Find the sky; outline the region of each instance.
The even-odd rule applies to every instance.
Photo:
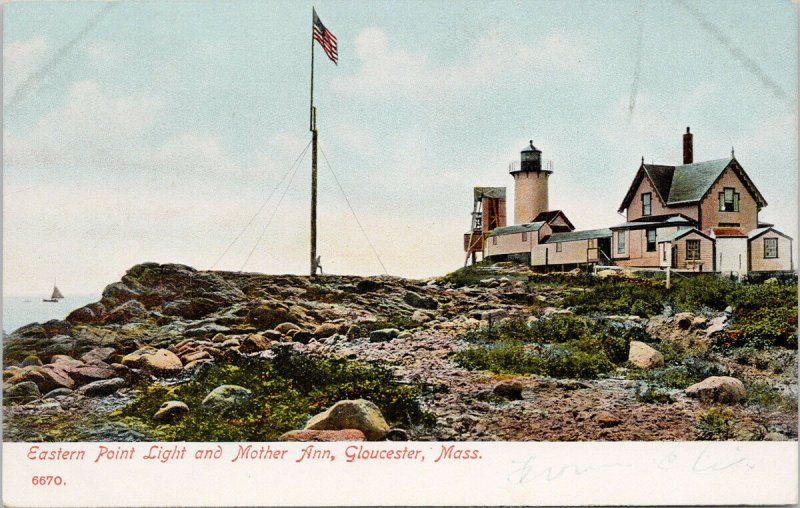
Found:
[[[513,186],[507,167],[530,139],[555,166],[550,182],[550,208],[564,210],[578,229],[607,227],[624,221],[616,211],[641,161],[679,165],[686,125],[693,131],[695,162],[735,155],[770,204],[759,216],[794,237],[797,230],[797,8],[787,1],[611,1],[366,2],[315,1],[319,18],[338,37],[338,66],[316,48],[315,99],[321,151],[319,173],[319,253],[327,273],[396,275],[425,278],[450,272],[463,264],[463,233],[469,229],[473,186]],[[47,294],[55,278],[65,294],[98,293],[137,262],[182,262],[196,268],[303,274],[308,272],[310,153],[293,166],[310,141],[308,126],[312,4],[304,1],[28,2],[5,4],[3,25],[3,294]],[[325,160],[329,162],[359,220],[355,219]]]

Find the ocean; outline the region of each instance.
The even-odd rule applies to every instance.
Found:
[[[58,302],[42,302],[43,295],[19,296],[3,296],[2,307],[2,329],[5,334],[10,333],[23,326],[35,322],[42,322],[54,319],[64,319],[71,311],[93,302],[99,301],[100,294],[89,294],[87,295],[73,295],[67,296]]]

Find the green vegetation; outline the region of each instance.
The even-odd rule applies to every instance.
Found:
[[[274,359],[252,358],[245,359],[236,364],[218,365],[199,373],[186,383],[170,386],[159,384],[142,385],[138,387],[138,400],[112,415],[127,421],[133,421],[149,426],[154,438],[171,441],[274,441],[284,432],[300,428],[308,417],[325,409],[339,400],[363,398],[373,401],[380,409],[389,423],[408,426],[430,423],[430,416],[422,410],[416,398],[420,390],[416,386],[398,383],[390,372],[380,367],[301,354],[284,348],[278,348]],[[216,387],[223,384],[232,384],[245,387],[254,392],[248,400],[225,411],[204,409],[201,403],[204,397]],[[182,399],[191,409],[191,413],[171,424],[159,425],[152,421],[152,416],[165,401]]]
[[[727,408],[714,407],[701,416],[695,424],[700,436],[700,440],[714,440],[718,441],[735,439],[736,434],[737,422],[733,417],[731,410]]]
[[[662,404],[675,402],[669,392],[663,389],[645,382],[644,382],[637,385],[636,392],[636,397],[639,402],[648,403],[655,403]]]
[[[450,273],[441,278],[439,282],[453,284],[459,287],[463,286],[476,285],[482,280],[491,277],[496,276],[496,272],[491,270],[492,263],[486,260],[483,260],[473,265],[467,266]]]
[[[454,360],[466,368],[508,374],[535,374],[563,378],[595,378],[614,369],[617,365],[626,362],[630,339],[639,340],[644,332],[640,329],[627,329],[612,323],[600,323],[569,314],[558,314],[529,325],[524,319],[510,319],[495,327],[476,329],[463,337],[476,344],[454,354]]]

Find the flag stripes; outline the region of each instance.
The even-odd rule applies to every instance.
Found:
[[[319,43],[326,54],[334,63],[338,65],[338,60],[337,39],[321,22],[315,11],[313,11],[313,38]]]

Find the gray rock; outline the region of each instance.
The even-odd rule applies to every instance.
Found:
[[[431,310],[434,310],[438,308],[438,302],[434,299],[430,297],[424,296],[414,292],[410,291],[404,295],[404,301],[409,305],[416,308]]]
[[[160,406],[157,412],[153,415],[153,419],[160,422],[170,422],[177,418],[189,413],[189,409],[188,405],[181,401],[177,400],[172,400],[164,403]]]
[[[685,392],[688,396],[697,398],[703,402],[735,403],[743,400],[746,396],[746,390],[744,384],[739,380],[735,378],[726,376],[712,376],[687,388]]]
[[[220,385],[210,392],[203,400],[201,404],[208,408],[229,408],[240,404],[250,398],[252,394],[251,390],[237,385]]]
[[[60,396],[67,396],[72,394],[74,391],[67,388],[57,388],[46,393],[43,397],[45,399],[54,398]]]
[[[315,415],[305,426],[305,430],[335,430],[356,429],[362,431],[369,441],[381,440],[385,438],[390,429],[377,406],[373,402],[363,399],[355,400],[341,400],[322,413]]]
[[[124,387],[128,383],[122,378],[114,378],[110,379],[96,381],[83,386],[77,389],[76,393],[83,395],[92,397],[109,395],[115,392],[120,388]]]
[[[400,333],[398,329],[394,328],[390,328],[386,329],[383,329],[371,331],[369,337],[370,342],[385,342],[397,337]]]
[[[17,404],[26,403],[39,398],[41,395],[39,388],[33,381],[24,381],[13,385],[4,384],[3,388],[4,396],[3,394],[4,400]]]

